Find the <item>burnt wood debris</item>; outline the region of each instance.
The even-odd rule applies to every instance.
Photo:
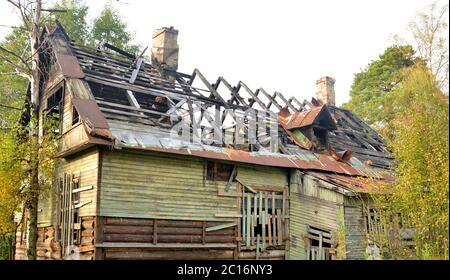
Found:
[[[234,85],[221,76],[212,83],[196,68],[191,75],[178,72],[178,31],[171,27],[158,29],[153,34],[153,47],[135,56],[107,43],[100,44],[96,49],[82,46],[71,40],[61,24],[45,27],[42,37],[45,45],[40,56],[41,80],[40,117],[57,119],[60,125],[57,131],[60,136],[57,167],[54,176],[54,187],[49,196],[40,198],[38,224],[38,259],[112,260],[121,259],[308,259],[331,260],[341,255],[348,259],[363,259],[368,247],[373,245],[370,235],[374,230],[381,231],[369,196],[372,182],[386,184],[392,181],[390,166],[394,163],[380,135],[352,113],[335,105],[334,79],[326,77],[317,81],[317,98],[301,102],[295,97],[288,98],[278,92],[271,94],[262,88],[252,89],[241,81]],[[23,227],[16,235],[16,259],[26,259],[27,237]],[[253,131],[257,131],[258,142],[249,141]],[[342,223],[347,230],[342,238],[338,229]],[[259,118],[255,127],[250,124],[255,115]],[[147,51],[151,51],[151,60],[146,59]],[[343,247],[344,239],[346,252],[338,254]],[[187,132],[188,139],[181,137],[182,132]],[[270,141],[270,135],[276,135],[276,141]],[[224,143],[215,141],[218,134]]]

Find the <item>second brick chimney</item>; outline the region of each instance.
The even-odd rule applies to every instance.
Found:
[[[319,100],[324,104],[336,106],[335,96],[335,92],[334,87],[336,80],[330,77],[326,76],[316,81],[317,88],[316,92],[316,96],[318,100]]]
[[[177,71],[178,69],[178,63],[179,47],[177,41],[178,34],[178,30],[176,30],[172,27],[168,28],[164,26],[163,28],[157,29],[153,32],[152,65],[157,66],[162,65],[165,69]]]

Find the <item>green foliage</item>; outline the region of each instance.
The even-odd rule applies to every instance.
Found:
[[[94,18],[90,41],[90,45],[95,46],[100,42],[106,42],[119,48],[132,53],[137,53],[139,47],[130,44],[133,36],[127,29],[127,25],[121,18],[119,12],[112,7],[111,2],[105,6],[100,15],[100,16],[95,19]]]
[[[23,203],[29,199],[32,194],[30,190],[30,174],[35,166],[39,166],[39,195],[45,196],[53,183],[46,178],[52,178],[55,163],[53,156],[56,150],[56,137],[50,133],[44,135],[38,142],[36,136],[18,138],[18,134],[26,137],[37,124],[34,120],[27,127],[20,127],[19,122],[24,104],[26,91],[30,78],[30,70],[31,60],[29,32],[26,28],[27,23],[23,23],[21,27],[13,29],[0,43],[0,106],[0,127],[0,259],[12,257],[10,251],[16,225],[14,221],[14,214],[23,208]],[[126,30],[126,25],[120,18],[120,14],[109,5],[94,22],[92,32],[87,24],[88,7],[80,0],[62,0],[53,5],[53,9],[68,10],[64,13],[53,13],[52,17],[43,19],[41,27],[47,24],[52,24],[56,18],[62,24],[69,36],[79,44],[95,43],[105,40],[118,47],[130,51],[135,52],[138,48],[129,44],[133,36]],[[52,121],[47,121],[44,126],[53,126]],[[37,149],[29,148],[38,145]],[[8,107],[18,108],[19,110],[12,109]]]
[[[392,186],[388,186],[389,195],[375,196],[379,208],[387,209],[387,218],[393,214],[401,213],[403,227],[407,226],[415,229],[414,241],[415,245],[415,258],[424,259],[449,259],[449,245],[448,241],[449,231],[449,110],[448,97],[441,92],[433,75],[426,69],[422,67],[414,67],[408,71],[407,75],[401,85],[395,91],[396,96],[395,106],[398,110],[392,118],[391,125],[394,131],[393,136],[389,141],[389,145],[398,164],[395,168],[396,174],[396,183]],[[398,232],[400,221],[393,219],[385,219],[390,232]],[[404,250],[399,245],[389,251],[393,258],[404,257]],[[394,240],[390,241],[392,247],[402,242],[395,235],[391,235]]]
[[[392,46],[386,49],[384,53],[380,55],[379,59],[371,62],[364,71],[356,74],[354,80],[350,93],[351,100],[343,106],[356,114],[370,124],[383,123],[392,118],[394,111],[390,110],[389,104],[393,98],[393,91],[396,87],[404,78],[404,69],[423,62],[422,60],[415,57],[415,52],[411,46]]]
[[[336,259],[339,260],[344,260],[346,257],[347,252],[346,249],[346,237],[348,233],[348,231],[345,226],[344,217],[344,213],[343,208],[340,208],[338,214],[338,228],[335,230],[334,235],[336,236],[337,246],[337,250]]]
[[[64,13],[54,13],[55,17],[62,25],[66,31],[69,35],[71,39],[78,43],[83,45],[87,43],[89,31],[86,18],[88,12],[88,8],[82,0],[62,0],[54,5],[53,9],[66,10],[68,11]]]

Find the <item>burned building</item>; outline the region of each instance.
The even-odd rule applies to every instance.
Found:
[[[52,117],[59,120],[59,161],[51,194],[40,198],[38,255],[40,259],[79,259],[83,260],[122,259],[335,259],[341,245],[337,233],[342,224],[347,229],[344,237],[349,259],[362,259],[367,245],[366,236],[370,221],[367,179],[388,183],[391,159],[380,136],[376,132],[350,112],[335,106],[333,80],[327,77],[318,81],[317,99],[301,102],[294,97],[287,98],[281,93],[270,94],[262,88],[253,91],[243,81],[233,86],[222,76],[212,83],[196,68],[191,75],[178,72],[178,31],[172,28],[164,28],[154,31],[151,61],[146,60],[144,54],[131,54],[108,44],[93,48],[79,45],[59,26],[46,28],[44,34],[46,50],[41,63],[47,65],[43,78],[40,112],[42,118]],[[25,232],[20,230],[17,234],[16,258],[25,258],[27,239]]]

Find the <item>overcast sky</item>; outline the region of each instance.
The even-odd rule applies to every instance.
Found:
[[[229,0],[225,1],[201,0],[161,0],[157,1],[139,0],[121,0],[114,3],[135,36],[135,42],[145,46],[151,46],[152,30],[162,26],[173,26],[179,30],[179,40],[180,50],[179,71],[191,74],[194,68],[198,68],[212,83],[219,76],[223,76],[234,85],[243,80],[252,90],[262,86],[270,92],[278,91],[287,96],[296,96],[299,100],[310,99],[315,93],[315,80],[326,75],[336,79],[336,95],[338,106],[347,101],[354,74],[362,69],[372,60],[377,58],[392,42],[392,35],[397,34],[407,39],[406,25],[415,18],[415,14],[431,3],[431,0],[342,0],[338,1],[328,0],[301,1]],[[4,0],[0,0],[0,25],[13,25],[18,19],[10,4]],[[95,17],[109,0],[86,1],[90,9],[90,18]],[[0,40],[9,29],[0,26]]]

